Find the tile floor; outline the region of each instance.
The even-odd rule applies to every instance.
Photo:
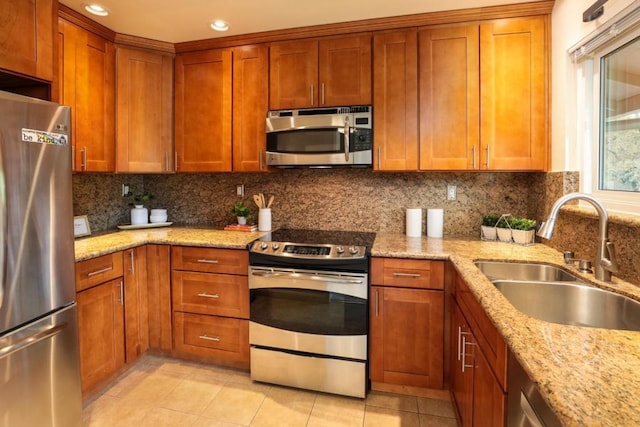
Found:
[[[146,356],[122,375],[101,394],[86,404],[83,412],[84,426],[127,427],[159,427],[166,426],[179,427],[296,426],[319,427],[347,426],[374,427],[441,427],[457,426],[450,401],[370,391],[366,399],[358,399],[253,382],[246,372],[154,356]]]

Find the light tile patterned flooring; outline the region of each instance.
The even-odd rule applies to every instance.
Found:
[[[296,426],[319,427],[349,426],[372,427],[455,427],[456,423],[450,401],[370,391],[366,399],[358,399],[253,382],[246,372],[154,356],[145,356],[99,395],[85,405],[83,415],[84,427],[159,427],[166,426],[179,427]]]

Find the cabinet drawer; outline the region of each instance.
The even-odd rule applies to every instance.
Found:
[[[244,318],[248,318],[249,310],[249,298],[248,281],[246,276],[180,271],[173,271],[172,276],[172,294],[173,310],[178,311]]]
[[[503,390],[506,390],[507,345],[504,340],[474,296],[469,289],[462,277],[456,276],[455,285],[455,297],[464,315],[467,320],[478,345],[481,349],[489,366],[494,373]]]
[[[172,269],[217,273],[222,273],[244,275],[248,275],[248,252],[244,250],[191,247],[174,246],[172,249]]]
[[[236,366],[248,366],[249,354],[248,320],[237,319],[188,313],[174,312],[174,321],[175,350],[179,353],[196,356],[201,360],[205,360],[222,362],[227,361]]]
[[[435,289],[444,289],[444,261],[438,261],[389,258],[372,258],[371,265],[371,284],[398,287],[414,288]]]
[[[83,261],[77,262],[75,266],[76,291],[80,291],[123,275],[123,256],[121,251],[114,253]]]

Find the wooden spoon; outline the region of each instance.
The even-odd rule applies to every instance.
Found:
[[[260,210],[263,206],[262,205],[262,202],[260,196],[254,194],[253,197],[254,201]]]
[[[274,196],[272,196],[274,195],[270,196],[269,200],[266,206],[268,208],[270,208],[274,200]]]

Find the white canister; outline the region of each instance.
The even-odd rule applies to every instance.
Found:
[[[151,209],[150,212],[150,222],[153,223],[160,223],[167,222],[167,210],[165,209]]]
[[[422,208],[407,208],[406,211],[406,235],[410,237],[420,237],[422,233]]]
[[[258,231],[271,231],[271,221],[272,217],[270,208],[260,208],[258,216]]]
[[[136,225],[147,224],[149,220],[148,212],[147,208],[145,208],[141,205],[136,205],[135,208],[131,209],[131,224]]]
[[[443,234],[444,216],[443,209],[427,209],[427,236],[434,238],[442,238]]]

